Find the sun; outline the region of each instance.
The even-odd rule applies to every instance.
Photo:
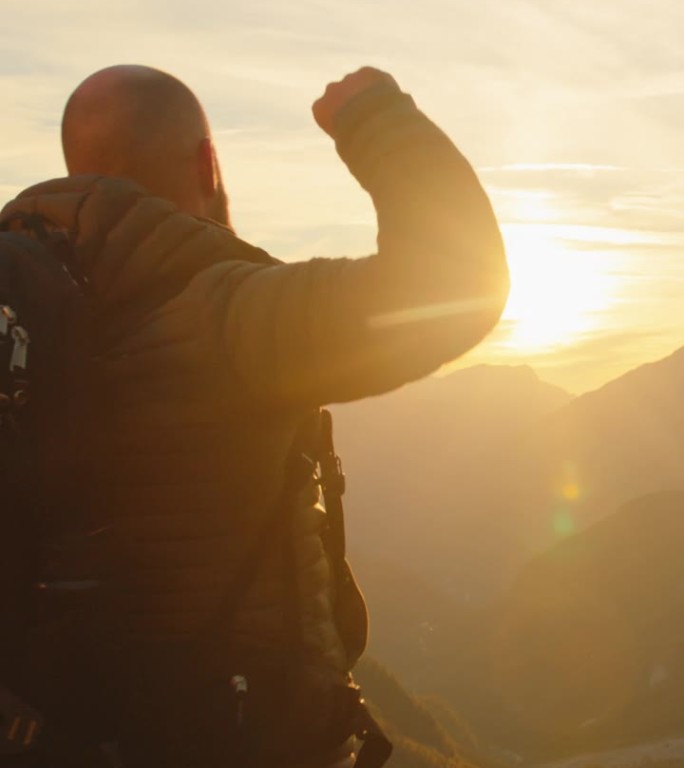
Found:
[[[511,274],[510,296],[503,316],[504,326],[509,331],[502,343],[511,349],[539,352],[556,349],[571,344],[581,336],[594,330],[600,323],[600,313],[608,307],[612,299],[613,282],[605,270],[605,264],[588,250],[573,248],[567,244],[568,227],[562,227],[563,239],[558,236],[554,225],[546,224],[519,223],[502,226]]]

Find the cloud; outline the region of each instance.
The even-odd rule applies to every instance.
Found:
[[[684,244],[676,235],[684,230],[684,169],[679,167],[659,168],[600,165],[588,163],[528,163],[480,169],[480,174],[492,195],[499,214],[503,221],[520,220],[607,227],[635,233],[632,240],[648,243],[649,239],[644,233],[663,233],[656,238],[661,242],[680,245]]]

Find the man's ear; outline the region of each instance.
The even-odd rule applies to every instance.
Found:
[[[210,197],[214,196],[218,188],[219,182],[219,177],[216,156],[214,146],[210,137],[206,137],[201,140],[198,151],[199,156],[198,158],[199,164],[200,180],[203,192]]]

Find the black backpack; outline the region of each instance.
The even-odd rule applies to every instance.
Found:
[[[86,733],[82,742],[63,743],[63,729],[49,717],[47,724],[33,705],[41,696],[34,697],[24,673],[31,663],[26,657],[27,640],[44,601],[53,584],[41,582],[48,547],[61,535],[60,524],[73,525],[79,521],[58,519],[77,516],[73,508],[55,513],[39,484],[41,442],[71,430],[67,404],[85,390],[88,315],[87,284],[72,261],[70,243],[60,234],[49,231],[38,217],[23,217],[19,223],[21,231],[0,231],[0,764],[6,756],[32,752],[36,741],[40,748],[74,756],[69,765],[108,766],[118,764],[99,743],[92,744]],[[351,659],[361,654],[356,627],[365,621],[365,611],[345,559],[342,504],[343,477],[332,443],[332,426],[328,412],[323,411],[319,418],[320,435],[319,462],[332,531],[328,547],[337,582],[339,596],[337,621]],[[343,708],[349,711],[340,727],[363,737],[367,743],[358,765],[382,765],[391,748],[359,701],[357,688],[352,687],[344,693]],[[272,526],[278,524],[275,516],[255,541],[242,570],[224,600],[223,622],[231,616],[235,605],[253,577]],[[54,686],[57,692],[70,690],[69,671],[62,671],[63,678]],[[68,585],[67,590],[75,587],[82,601],[88,586],[85,582]],[[74,629],[66,626],[64,644],[74,644]],[[92,584],[92,595],[85,594],[85,600],[97,600],[97,583]],[[55,636],[49,640],[59,644],[62,638]]]
[[[41,490],[37,483],[39,426],[61,417],[58,405],[63,399],[69,376],[66,348],[70,327],[76,327],[83,308],[83,294],[78,282],[66,266],[70,249],[67,240],[57,233],[49,233],[39,217],[23,217],[19,223],[20,231],[7,231],[15,222],[6,222],[0,234],[0,756],[23,752],[30,748],[43,728],[42,717],[17,694],[23,683],[27,638],[35,613],[41,566],[41,542],[45,534],[45,520],[41,519]]]

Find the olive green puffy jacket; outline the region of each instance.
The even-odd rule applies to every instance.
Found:
[[[216,612],[250,539],[277,502],[284,482],[286,460],[302,417],[317,406],[380,394],[426,375],[474,346],[497,322],[507,296],[507,272],[499,230],[487,198],[471,168],[446,136],[401,92],[384,86],[357,98],[336,123],[337,152],[373,199],[379,220],[378,253],[362,259],[316,259],[300,263],[279,263],[215,223],[194,219],[123,179],[80,177],[50,181],[30,188],[4,208],[3,219],[19,212],[39,214],[70,236],[77,267],[88,279],[92,368],[87,405],[91,429],[79,485],[84,501],[102,520],[114,522],[114,549],[107,608],[119,634],[147,647],[191,636]],[[230,643],[267,655],[283,651],[286,636],[287,568],[294,569],[302,651],[312,662],[342,677],[351,664],[334,620],[334,589],[330,563],[323,543],[326,519],[312,481],[301,492],[287,534],[290,545],[273,542],[234,617]],[[60,467],[60,448],[46,461]]]

